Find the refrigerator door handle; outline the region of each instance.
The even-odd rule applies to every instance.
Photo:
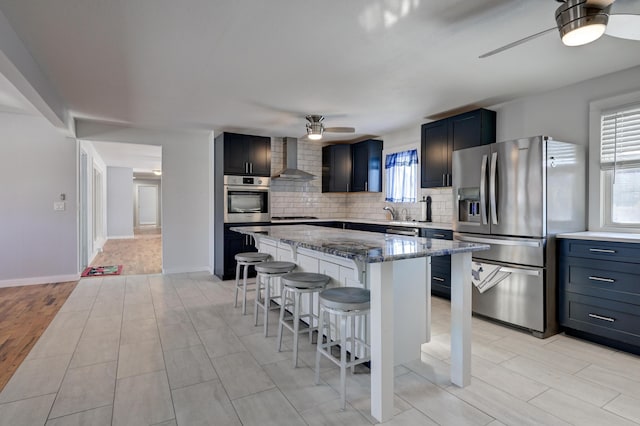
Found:
[[[526,275],[539,277],[541,273],[539,270],[533,270],[516,268],[506,267],[501,267],[499,271],[503,272]]]
[[[498,225],[496,192],[497,158],[497,152],[493,152],[491,158],[490,180],[489,185],[490,207],[490,211],[493,225]]]
[[[499,239],[484,238],[464,236],[459,236],[455,235],[455,240],[459,241],[468,242],[472,242],[484,244],[491,244],[507,246],[522,246],[540,248],[542,243],[538,241],[508,240],[508,239],[503,240]]]
[[[487,212],[486,189],[486,175],[487,169],[488,157],[486,154],[482,156],[481,172],[480,181],[480,207],[481,219],[483,226],[488,224]]]

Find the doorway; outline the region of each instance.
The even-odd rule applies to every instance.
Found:
[[[136,217],[137,221],[136,223],[137,227],[148,226],[158,226],[159,207],[158,198],[158,185],[140,184],[137,185],[136,200],[135,202],[137,215]]]
[[[79,160],[79,184],[81,217],[79,222],[81,239],[85,225],[88,241],[85,254],[82,240],[80,244],[80,266],[102,266],[123,265],[122,275],[162,273],[162,217],[161,198],[162,150],[160,146],[105,142],[81,141]],[[87,207],[83,208],[82,193],[87,193]],[[82,189],[85,184],[89,189]]]

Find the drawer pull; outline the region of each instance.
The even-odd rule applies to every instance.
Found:
[[[598,277],[596,276],[588,276],[589,280],[592,280],[601,282],[614,283],[615,281],[614,279]]]
[[[590,313],[587,315],[591,318],[592,318],[609,322],[615,322],[615,319],[610,317],[607,317],[591,313]]]
[[[590,248],[589,250],[590,252],[603,253],[611,253],[615,254],[616,252],[616,250],[606,249]]]
[[[440,277],[434,276],[432,276],[432,279],[436,281],[443,282],[446,280]]]
[[[433,234],[433,237],[440,238],[445,238],[445,235],[443,234]]]

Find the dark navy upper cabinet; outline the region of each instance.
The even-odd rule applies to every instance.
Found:
[[[566,332],[618,348],[640,354],[640,244],[569,239],[559,239],[558,269],[559,297],[559,319]]]
[[[421,130],[421,187],[443,187],[450,186],[452,182],[452,151],[496,142],[496,112],[484,109],[479,109],[462,114],[422,125]]]
[[[356,192],[382,192],[382,150],[383,144],[381,140],[370,139],[352,145],[352,184],[351,191]]]
[[[269,137],[265,137],[232,133],[224,133],[217,138],[223,138],[224,148],[224,175],[271,176],[271,141]]]
[[[339,144],[322,147],[322,192],[347,192],[350,190],[352,165],[351,146],[347,144]]]
[[[382,141],[372,139],[353,144],[344,144],[330,145],[323,148],[322,192],[382,192]]]

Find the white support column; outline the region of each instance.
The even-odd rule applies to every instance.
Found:
[[[469,386],[471,379],[471,317],[472,305],[471,260],[472,254],[468,252],[451,255],[451,382],[460,387]]]
[[[393,346],[394,340],[393,332],[394,328],[393,297],[393,262],[368,263],[366,276],[368,283],[367,287],[371,292],[370,317],[371,331],[371,414],[378,422],[384,422],[392,418],[394,409],[393,403],[394,391],[394,350]]]

